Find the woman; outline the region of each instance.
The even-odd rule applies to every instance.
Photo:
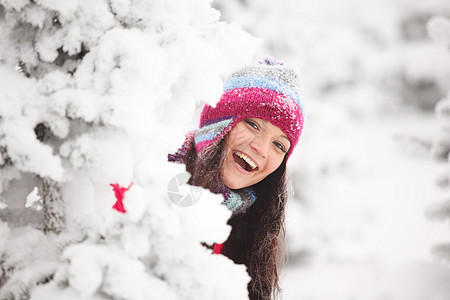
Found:
[[[248,287],[250,299],[267,299],[278,296],[281,290],[278,283],[280,267],[284,263],[285,211],[289,188],[286,163],[299,139],[303,126],[303,112],[298,91],[298,76],[296,71],[272,59],[264,59],[258,65],[247,67],[234,73],[224,84],[224,92],[215,108],[205,104],[201,114],[200,129],[187,133],[185,142],[177,152],[168,156],[169,161],[186,164],[187,171],[191,173],[190,184],[206,188],[215,193],[224,194],[224,203],[233,213],[228,222],[232,227],[232,231],[227,241],[223,244],[215,244],[213,250],[230,258],[236,263],[245,264],[252,279]]]

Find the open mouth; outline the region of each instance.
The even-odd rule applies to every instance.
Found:
[[[256,171],[258,168],[257,164],[245,154],[239,151],[235,150],[234,152],[233,150],[233,159],[235,162],[237,164],[244,170],[248,172]]]

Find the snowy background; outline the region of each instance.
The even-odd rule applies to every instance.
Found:
[[[450,214],[448,157],[450,146],[450,20],[450,4],[445,0],[419,1],[300,1],[217,0],[212,3],[205,0],[65,0],[0,0],[0,201],[0,299],[246,299],[246,269],[200,246],[200,242],[223,242],[231,229],[225,224],[230,214],[220,203],[220,197],[202,190],[199,202],[185,209],[172,204],[167,194],[167,184],[176,175],[184,172],[184,166],[166,163],[166,155],[180,146],[187,131],[195,128],[203,102],[215,103],[220,95],[222,80],[232,71],[267,54],[299,67],[307,116],[301,141],[289,163],[296,194],[288,210],[289,265],[282,278],[286,299],[450,300],[450,230],[447,225]],[[110,209],[115,201],[110,182],[127,187],[134,182],[125,196],[126,215]]]
[[[307,116],[304,133],[291,167],[296,195],[289,212],[288,232],[291,264],[285,276],[286,299],[450,299],[448,260],[448,247],[436,248],[436,244],[448,242],[448,190],[438,187],[439,182],[448,182],[448,117],[435,113],[435,104],[447,95],[450,85],[449,27],[448,22],[427,23],[433,15],[450,16],[449,1],[354,1],[350,0],[309,2],[288,0],[265,3],[258,1],[224,1],[217,2],[225,20],[238,22],[252,34],[262,38],[265,42],[261,51],[298,65],[301,70]],[[429,219],[441,219],[445,222],[434,222]],[[429,35],[442,37],[432,40]]]

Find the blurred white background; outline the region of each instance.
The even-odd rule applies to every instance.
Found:
[[[289,0],[265,2],[254,0],[230,1],[214,1],[224,20],[239,23],[247,31],[263,40],[262,56],[269,54],[288,63],[297,65],[300,71],[307,117],[300,144],[290,164],[296,195],[289,208],[287,233],[289,242],[290,260],[284,286],[287,299],[355,299],[370,290],[373,297],[381,297],[381,289],[404,290],[401,284],[394,283],[395,289],[382,283],[399,270],[411,293],[407,296],[391,291],[391,299],[438,299],[438,286],[420,291],[418,286],[429,287],[431,281],[439,285],[439,279],[431,279],[426,272],[426,266],[439,268],[440,261],[431,254],[432,247],[450,239],[448,222],[434,222],[426,217],[426,211],[433,202],[445,200],[449,195],[436,184],[441,173],[447,171],[448,165],[433,157],[433,148],[442,130],[434,111],[435,104],[446,96],[450,86],[450,54],[445,47],[432,41],[427,33],[427,22],[434,15],[450,16],[450,1],[371,1],[339,0],[301,1]],[[423,273],[421,282],[409,281],[404,275],[412,270]],[[450,299],[448,292],[445,299]]]

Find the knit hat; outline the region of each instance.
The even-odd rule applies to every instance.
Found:
[[[203,157],[212,146],[218,144],[232,129],[237,123],[246,118],[259,118],[270,122],[281,129],[289,139],[291,146],[286,156],[286,162],[298,141],[303,127],[303,108],[299,93],[299,77],[297,72],[294,68],[286,66],[281,62],[271,58],[265,58],[254,66],[248,66],[232,74],[230,78],[224,83],[224,92],[215,107],[205,104],[201,113],[199,129],[188,134],[185,142],[175,155],[169,154],[169,161],[185,162],[190,143],[194,138],[196,151],[199,158]],[[250,204],[246,203],[227,205],[233,211],[238,207],[247,207],[255,201],[255,197],[251,197],[252,201]],[[227,198],[227,191],[226,202],[233,199]]]
[[[215,108],[206,104],[201,112],[200,128],[195,135],[195,140],[197,153],[201,157],[203,152],[209,145],[217,143],[240,121],[246,118],[259,118],[270,122],[281,129],[287,136],[291,144],[290,150],[286,155],[287,160],[298,141],[303,127],[303,108],[299,93],[299,81],[298,74],[294,68],[288,67],[272,58],[266,58],[254,66],[249,66],[232,74],[230,78],[224,83],[224,91]]]

